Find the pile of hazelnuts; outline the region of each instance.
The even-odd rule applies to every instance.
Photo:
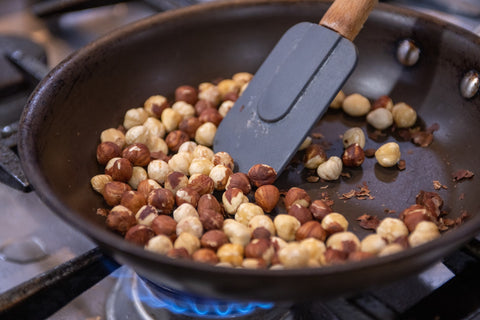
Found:
[[[104,197],[107,208],[98,208],[97,213],[104,215],[106,226],[129,241],[148,250],[174,258],[189,259],[218,266],[273,269],[315,267],[358,260],[390,254],[431,240],[439,236],[438,228],[433,221],[441,204],[440,198],[430,194],[421,201],[430,203],[436,201],[433,210],[421,202],[409,208],[398,218],[385,218],[374,233],[361,240],[353,233],[348,231],[348,222],[344,216],[335,212],[323,199],[312,200],[306,190],[293,186],[282,195],[274,183],[278,175],[273,168],[266,164],[253,165],[248,172],[234,172],[234,159],[226,152],[214,153],[211,148],[217,127],[246,87],[253,75],[242,71],[217,83],[205,82],[196,87],[186,85],[176,88],[174,102],[161,95],[150,96],[142,107],[129,109],[121,126],[104,130],[101,134],[96,154],[98,163],[104,167],[104,172],[91,178],[92,188]],[[306,150],[305,168],[315,169],[323,180],[337,180],[343,165],[360,165],[357,160],[362,138],[357,131],[350,139],[343,158],[326,159],[324,150],[307,139],[301,148]],[[278,209],[281,202],[285,212]],[[396,154],[393,163],[399,160]]]

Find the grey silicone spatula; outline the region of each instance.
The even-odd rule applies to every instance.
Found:
[[[218,127],[213,146],[215,152],[226,151],[234,158],[240,172],[246,172],[254,165],[259,163],[271,165],[279,174],[292,158],[311,129],[324,113],[355,67],[357,59],[357,50],[352,42],[362,27],[377,0],[335,0],[318,24],[304,22],[294,25],[284,34],[258,70],[243,93]]]

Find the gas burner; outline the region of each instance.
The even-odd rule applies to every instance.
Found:
[[[106,315],[108,320],[129,318],[149,320],[158,319],[261,319],[287,319],[290,312],[288,306],[265,302],[239,302],[200,297],[161,286],[155,284],[138,276],[135,272],[126,268],[121,268],[115,273],[118,279],[109,296],[106,307]]]

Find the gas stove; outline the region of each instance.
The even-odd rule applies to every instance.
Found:
[[[214,300],[195,296],[153,284],[103,254],[96,244],[62,221],[43,204],[22,174],[16,154],[16,131],[20,114],[29,94],[45,73],[74,51],[114,29],[137,20],[175,7],[193,4],[194,0],[172,1],[60,1],[55,0],[46,2],[26,1],[0,1],[0,180],[0,201],[4,218],[0,228],[0,318],[5,319],[195,319],[203,318],[264,319],[480,319],[480,276],[477,271],[480,266],[480,242],[476,239],[424,272],[391,284],[353,295],[324,301],[311,301],[299,303],[242,302]],[[401,0],[388,2],[432,14],[480,34],[480,6],[474,1],[416,1]]]

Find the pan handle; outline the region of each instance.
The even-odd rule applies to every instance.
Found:
[[[324,15],[319,24],[335,31],[344,37],[351,41],[353,41],[360,31],[373,8],[378,2],[378,0],[335,0]]]

